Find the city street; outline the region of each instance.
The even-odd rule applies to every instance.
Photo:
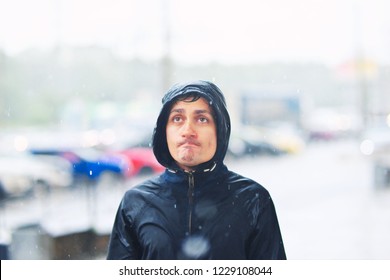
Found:
[[[228,159],[226,163],[230,169],[256,180],[269,190],[276,206],[288,259],[306,260],[313,259],[390,259],[390,188],[378,188],[374,187],[373,167],[369,159],[360,154],[358,143],[350,140],[328,143],[311,143],[301,154],[276,157],[261,157],[254,159],[249,158],[234,160]],[[1,208],[1,229],[9,233],[19,227],[31,224],[40,224],[51,236],[59,236],[66,233],[81,232],[89,228],[103,235],[109,234],[117,207],[124,191],[145,178],[136,178],[123,185],[78,188],[71,191],[57,191],[50,194],[41,194],[39,198],[9,201]],[[102,258],[101,254],[95,258]]]
[[[256,163],[249,161],[236,163],[232,168],[255,179],[263,184],[270,192],[275,202],[281,226],[288,258],[301,260],[312,259],[390,259],[390,189],[379,189],[374,187],[373,167],[370,161],[359,153],[359,143],[346,141],[331,143],[317,143],[310,146],[300,155],[268,159],[259,159]]]

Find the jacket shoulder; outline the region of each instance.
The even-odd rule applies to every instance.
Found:
[[[236,173],[229,170],[229,174],[227,178],[227,183],[231,185],[234,185],[236,188],[241,189],[257,191],[268,193],[268,191],[263,185],[256,181],[252,179]]]
[[[259,202],[263,205],[268,201],[272,199],[269,192],[263,185],[252,179],[241,175],[234,172],[230,171],[228,176],[227,183],[230,187],[235,193],[238,198],[241,198],[247,201]]]
[[[148,203],[149,199],[157,194],[161,189],[159,182],[157,178],[153,178],[138,184],[126,191],[122,199],[121,203],[121,207],[124,211],[133,216],[136,216]]]

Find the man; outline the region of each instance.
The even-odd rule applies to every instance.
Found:
[[[151,179],[127,191],[123,198],[118,210],[109,244],[108,259],[286,259],[284,247],[273,202],[267,190],[254,181],[228,170],[223,161],[228,147],[230,132],[230,119],[223,94],[217,86],[212,83],[204,81],[198,81],[191,83],[174,85],[163,98],[163,105],[155,127],[153,138],[153,148],[156,158],[167,170],[156,178]]]

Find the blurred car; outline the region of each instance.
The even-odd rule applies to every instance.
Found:
[[[347,137],[353,137],[357,135],[362,128],[363,123],[360,116],[350,108],[329,108],[317,108],[312,112],[308,114],[304,119],[303,117],[302,123],[306,130],[308,135],[309,140],[316,141],[326,141],[335,140]]]
[[[0,195],[2,199],[10,197],[15,197],[27,194],[33,190],[34,184],[33,180],[28,176],[24,174],[4,173],[4,170],[0,170]]]
[[[162,173],[165,169],[157,160],[155,157],[152,149],[148,147],[142,146],[144,147],[131,147],[126,149],[118,150],[111,152],[111,154],[124,156],[128,162],[133,168],[128,170],[126,174],[128,178],[129,177],[140,175],[148,175],[156,173]]]
[[[269,143],[263,140],[258,138],[250,137],[244,134],[240,135],[232,134],[230,139],[228,148],[227,155],[236,158],[247,156],[253,156],[268,155],[275,156],[283,154],[281,150]]]
[[[390,187],[390,123],[383,124],[381,123],[368,128],[362,135],[360,145],[360,149],[361,153],[369,158],[373,165],[374,169],[374,187]]]
[[[1,181],[0,179],[0,203],[3,199],[7,198],[7,193],[4,187],[2,182]]]
[[[288,154],[296,154],[301,152],[305,147],[305,142],[304,138],[294,126],[287,123],[279,122],[271,123],[266,127],[259,128],[259,132],[264,136],[267,141],[281,151]]]
[[[361,137],[360,150],[364,155],[376,157],[381,157],[385,156],[390,157],[390,127],[385,125],[381,126],[377,126],[371,127],[365,130]]]
[[[74,149],[70,150],[44,149],[34,149],[29,151],[34,155],[39,156],[45,155],[46,156],[58,156],[67,160],[71,164],[73,176],[76,181],[85,180],[94,181],[98,181],[108,177],[112,179],[123,179],[128,171],[132,169],[124,157],[119,155],[108,155],[92,149]]]
[[[270,123],[266,126],[245,126],[240,129],[238,133],[232,134],[229,145],[228,153],[236,157],[246,155],[272,155],[293,154],[301,152],[305,146],[305,142],[293,126],[282,123]]]
[[[57,188],[66,187],[72,184],[71,166],[62,161],[52,161],[48,162],[43,159],[38,159],[28,154],[22,153],[14,153],[10,154],[0,154],[0,179],[3,191],[8,196],[17,196],[22,195],[34,190],[34,187],[41,186],[48,188]]]

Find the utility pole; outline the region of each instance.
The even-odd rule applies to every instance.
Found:
[[[363,28],[361,20],[361,9],[360,5],[361,1],[356,1],[354,8],[356,39],[355,69],[356,73],[357,85],[358,89],[359,103],[362,120],[363,130],[367,129],[369,122],[370,105],[369,94],[369,89],[367,77],[367,63],[364,52],[363,48],[362,36],[362,32]]]
[[[162,79],[162,91],[164,92],[171,86],[172,80],[172,76],[173,66],[171,54],[171,39],[170,16],[170,0],[163,0],[162,5],[162,11],[163,43],[163,53],[161,61]]]

